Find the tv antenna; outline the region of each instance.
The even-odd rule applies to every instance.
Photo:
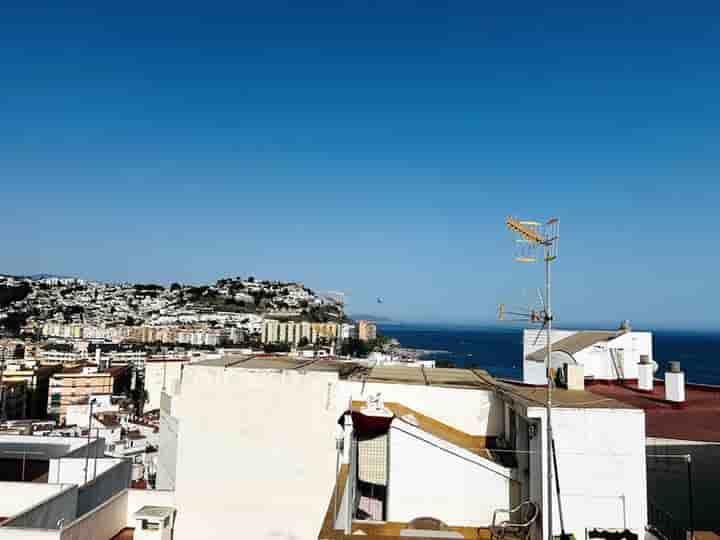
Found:
[[[518,220],[510,216],[506,220],[506,227],[516,235],[515,242],[515,261],[523,263],[534,263],[541,259],[545,262],[545,293],[538,291],[542,308],[538,310],[516,311],[506,311],[504,305],[499,306],[499,318],[504,321],[506,313],[516,320],[523,320],[542,324],[535,341],[539,338],[542,330],[546,329],[546,357],[545,362],[547,383],[546,404],[547,482],[547,506],[548,540],[554,540],[552,515],[553,501],[553,470],[556,466],[553,459],[554,449],[552,426],[552,391],[553,383],[551,358],[552,354],[552,345],[551,341],[553,314],[551,307],[551,263],[558,258],[559,236],[559,219],[553,218],[544,223],[538,221]],[[563,518],[558,489],[558,506],[562,532],[565,538]]]

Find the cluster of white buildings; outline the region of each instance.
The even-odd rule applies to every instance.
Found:
[[[356,538],[489,538],[499,511],[523,505],[527,521],[521,534],[532,540],[548,537],[548,512],[553,512],[553,535],[565,532],[577,538],[662,538],[648,494],[648,450],[659,430],[673,424],[679,431],[664,436],[678,438],[691,432],[681,426],[693,406],[693,392],[719,392],[709,389],[685,388],[674,365],[663,381],[651,380],[651,389],[642,388],[643,370],[654,369],[651,338],[625,329],[611,332],[558,332],[553,335],[553,373],[566,372],[554,391],[553,428],[557,480],[548,478],[545,390],[532,362],[542,363],[540,346],[534,334],[526,334],[524,382],[499,380],[478,369],[440,369],[424,365],[400,366],[325,358],[259,354],[207,354],[200,357],[154,357],[145,360],[145,376],[149,394],[148,408],[158,409],[157,431],[137,432],[138,445],[118,442],[114,424],[102,414],[96,418],[115,455],[130,455],[156,443],[158,451],[154,458],[134,463],[157,473],[157,490],[110,489],[100,506],[77,506],[71,511],[56,503],[18,509],[0,529],[0,538],[148,538],[145,526],[175,539],[271,538],[333,540]],[[72,409],[79,425],[87,411]],[[658,413],[674,420],[656,424]],[[548,506],[548,487],[553,489],[553,507]],[[672,389],[682,383],[682,397]]]

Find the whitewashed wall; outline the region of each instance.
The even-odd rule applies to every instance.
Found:
[[[652,332],[628,332],[613,339],[608,342],[600,342],[572,355],[578,363],[584,366],[584,373],[586,377],[591,377],[602,380],[614,380],[618,378],[618,368],[623,378],[628,379],[637,379],[638,375],[637,366],[640,360],[640,355],[647,355],[653,361]],[[530,384],[545,384],[545,372],[543,363],[523,360],[523,381]],[[544,336],[539,340],[537,345],[532,346],[535,334],[535,330],[525,330],[524,339],[524,357],[538,348],[540,342],[544,348],[545,340]],[[553,331],[552,338],[554,342],[574,334],[576,331]],[[622,350],[622,356],[616,354],[618,350]]]
[[[25,508],[21,512],[14,515],[0,527],[0,530],[13,527],[45,529],[58,529],[61,522],[68,523],[77,516],[78,496],[78,487],[73,485],[64,485],[60,492],[51,494],[43,500]]]
[[[60,540],[61,536],[61,532],[57,530],[41,529],[6,527],[0,527],[0,539],[4,540],[6,539],[11,540],[15,539],[22,540]]]
[[[176,540],[243,538],[262,539],[309,539],[317,537],[334,487],[336,461],[335,438],[337,417],[335,399],[336,373],[233,369],[187,364],[184,374],[180,409],[181,427],[178,439],[176,501],[178,506]]]
[[[85,483],[85,472],[86,460],[83,458],[62,458],[58,459],[51,459],[49,463],[48,480],[52,482],[82,485]],[[105,458],[101,458],[95,459],[91,458],[87,461],[88,467],[88,472],[87,481],[91,482],[95,477],[99,476],[109,469],[122,461],[121,459]]]
[[[510,507],[510,470],[424,432],[396,419],[390,432],[388,504],[387,521],[406,522],[421,516],[432,516],[452,525],[483,527],[491,524],[493,510]]]
[[[58,483],[47,484],[26,482],[0,482],[0,516],[6,517],[10,517],[30,508],[39,503],[63,491],[69,487]]]
[[[630,529],[641,535],[647,523],[645,441],[645,418],[643,410],[590,408],[580,409],[553,409],[553,426],[558,458],[558,466],[566,528],[578,538],[584,538],[586,529],[600,528],[611,529]],[[536,496],[546,477],[545,430],[544,425],[531,444],[532,450],[540,449],[542,453],[542,468],[531,469],[533,492]],[[544,408],[528,409],[528,416],[545,419]],[[560,533],[559,513],[555,505],[553,528],[555,535]],[[543,504],[546,505],[545,488],[541,488]]]
[[[171,415],[161,408],[160,417],[159,445],[158,454],[156,484],[158,489],[171,490],[175,488],[176,479],[177,443],[178,445],[179,419]]]
[[[368,396],[380,392],[384,401],[399,403],[471,435],[496,436],[503,431],[503,406],[491,391],[482,390],[401,384],[346,381],[339,381],[337,401],[339,408],[344,410],[348,405],[349,399],[365,401]]]
[[[165,362],[146,362],[145,367],[145,389],[148,393],[148,399],[143,410],[148,411],[160,408],[161,395],[164,378],[165,380],[166,389],[169,393],[177,385],[181,377],[182,367],[187,362],[172,360]]]

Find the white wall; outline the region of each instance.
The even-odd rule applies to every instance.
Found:
[[[566,529],[578,538],[584,538],[586,529],[600,528],[609,529],[630,529],[639,534],[644,534],[644,528],[647,523],[645,443],[645,416],[643,410],[590,408],[580,409],[556,408],[553,412],[553,429],[557,452],[558,467]],[[542,469],[531,470],[533,493],[537,494],[538,486],[544,485],[546,460],[544,430],[544,408],[528,409],[528,416],[543,418],[543,427],[531,443],[531,450],[540,448],[542,452]],[[555,503],[553,530],[556,535],[560,533],[559,514]],[[544,505],[546,488],[542,488]]]
[[[12,516],[0,529],[13,527],[45,529],[57,529],[62,520],[66,523],[74,519],[77,514],[78,500],[78,488],[74,485],[64,485],[62,490],[57,493],[52,493],[42,501],[27,506],[20,512]]]
[[[161,395],[164,379],[167,392],[171,392],[179,382],[183,365],[188,362],[173,360],[169,360],[166,362],[147,361],[145,365],[145,389],[148,393],[148,399],[143,410],[148,411],[160,408]]]
[[[611,350],[622,350],[622,361],[616,354],[615,358],[622,377],[626,379],[637,379],[638,375],[637,366],[640,360],[640,355],[648,355],[651,361],[653,360],[652,333],[648,332],[636,332],[632,331],[621,335],[609,341],[602,341],[572,355],[578,363],[584,366],[584,376],[602,380],[614,380],[618,378],[617,370],[611,355]],[[537,340],[537,344],[533,345],[534,337],[537,333],[533,330],[524,330],[523,381],[529,384],[546,384],[544,366],[542,362],[525,361],[526,355],[540,348],[540,343],[544,348],[546,340],[544,336]],[[576,331],[553,331],[552,336],[553,343],[576,333]]]
[[[365,401],[368,396],[380,392],[384,401],[399,403],[448,425],[472,435],[489,436],[496,436],[502,432],[503,418],[502,404],[491,391],[484,390],[401,384],[346,381],[340,381],[338,388],[338,415],[347,408],[349,399]]]
[[[61,538],[61,534],[59,530],[53,530],[9,527],[0,527],[0,539],[6,539],[10,540],[14,539],[29,540],[58,540]]]
[[[158,457],[156,483],[158,489],[166,489],[171,490],[175,488],[176,478],[177,446],[178,442],[179,424],[179,420],[161,410],[160,419],[160,440],[158,452]]]
[[[337,373],[256,370],[186,365],[179,409],[181,424],[178,440],[176,499],[178,510],[175,540],[222,539],[240,536],[255,539],[308,539],[317,537],[334,487],[336,459],[335,438],[337,417],[335,399]]]
[[[394,420],[390,433],[389,470],[387,521],[406,522],[421,516],[432,516],[452,525],[483,527],[491,523],[493,510],[507,508],[510,503],[510,470],[424,432],[401,421]]]
[[[51,459],[49,463],[48,480],[52,482],[74,484],[81,486],[85,483],[85,470],[86,460],[82,458],[63,458],[61,459]],[[92,459],[87,460],[88,468],[87,482],[90,482],[96,477],[123,461],[119,459],[107,458]]]
[[[26,482],[0,482],[0,517],[9,517],[19,513],[29,508],[62,491],[68,487],[61,484],[46,484]]]
[[[540,327],[535,327],[537,328],[524,329],[523,334],[523,359],[528,355],[538,350],[544,349],[546,345],[546,331],[539,332]],[[577,333],[577,330],[561,330],[553,329],[551,332],[551,339],[553,343]]]
[[[543,385],[547,384],[547,378],[545,364],[544,362],[539,362],[531,360],[527,360],[523,359],[523,382],[527,384],[539,385]]]

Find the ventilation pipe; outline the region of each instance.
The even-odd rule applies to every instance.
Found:
[[[638,388],[644,391],[653,392],[653,383],[654,365],[650,360],[648,355],[640,355],[640,360],[638,368]]]
[[[674,361],[669,363],[668,368],[665,374],[665,397],[667,401],[678,402],[685,402],[685,379],[684,374],[681,370],[680,362]]]

